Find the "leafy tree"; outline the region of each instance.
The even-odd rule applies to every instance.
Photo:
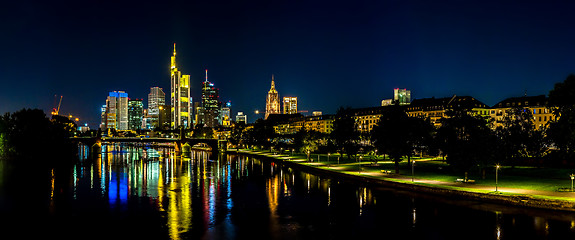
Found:
[[[212,128],[204,126],[199,126],[194,129],[192,135],[193,138],[198,138],[213,139],[214,137],[214,132]]]
[[[333,124],[333,130],[330,134],[332,140],[338,152],[348,154],[348,159],[351,155],[355,155],[359,149],[358,142],[360,138],[360,134],[356,129],[356,125],[355,121],[351,116],[351,110],[349,107],[347,108],[340,107],[337,112]]]
[[[399,174],[399,164],[404,156],[409,158],[413,153],[414,149],[419,148],[421,152],[429,143],[433,131],[433,127],[428,121],[419,118],[409,117],[401,107],[397,105],[390,107],[390,110],[384,113],[377,124],[374,127],[371,133],[371,137],[374,147],[381,153],[388,154],[395,164],[395,172]]]
[[[265,148],[269,148],[272,144],[272,140],[275,138],[275,134],[274,129],[269,123],[262,119],[258,119],[253,125],[253,127],[249,128],[245,133],[243,140],[249,145],[254,146],[260,146]]]
[[[53,167],[59,164],[66,163],[73,158],[77,150],[75,145],[70,140],[70,130],[66,124],[48,119],[43,111],[39,109],[23,109],[12,114],[6,113],[0,121],[0,135],[2,139],[2,154],[17,164],[26,164],[30,163],[35,167]]]
[[[242,138],[243,133],[244,135],[245,125],[242,121],[241,123],[235,123],[232,128],[231,131],[230,136],[228,139],[229,143],[237,147],[238,149],[242,139]]]
[[[550,90],[548,105],[553,110],[554,118],[555,120],[549,123],[547,135],[552,142],[567,159],[572,159],[575,154],[575,75],[571,74],[562,82],[555,84],[554,89]]]
[[[299,152],[306,153],[310,153],[315,151],[318,150],[319,146],[319,142],[322,138],[322,136],[320,132],[307,130],[304,128],[302,128],[295,134],[294,139],[294,148],[298,149]]]
[[[508,109],[502,121],[502,126],[497,127],[496,131],[501,141],[500,149],[502,149],[502,153],[509,165],[515,166],[518,162],[519,159],[528,157],[528,146],[532,140],[535,129],[532,113],[528,109],[516,107],[517,108]]]
[[[495,157],[491,149],[496,148],[497,137],[493,133],[486,118],[471,115],[467,110],[452,110],[447,112],[448,117],[442,119],[442,125],[438,130],[436,139],[442,152],[447,155],[446,162],[456,170],[467,172],[473,168],[477,167],[482,168],[493,164]]]

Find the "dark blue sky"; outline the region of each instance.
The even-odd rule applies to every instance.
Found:
[[[91,1],[55,2],[49,1],[15,1],[0,5],[0,113],[11,112],[27,107],[45,109],[47,113],[54,105],[54,95],[64,95],[60,112],[75,114],[94,129],[99,122],[100,109],[109,91],[124,90],[133,98],[146,98],[150,87],[159,86],[168,94],[170,90],[169,65],[173,42],[177,43],[179,69],[185,74],[191,74],[194,101],[200,100],[200,89],[205,69],[209,68],[209,78],[220,90],[221,102],[232,101],[234,114],[238,111],[250,112],[249,121],[255,120],[254,109],[265,109],[265,98],[270,86],[271,74],[275,75],[277,89],[281,96],[298,96],[299,110],[318,110],[333,114],[339,106],[363,107],[378,106],[381,100],[392,97],[393,88],[411,88],[412,99],[458,95],[470,95],[491,106],[507,97],[545,94],[575,70],[575,20],[572,16],[575,4],[544,1],[377,1],[159,1],[155,4],[138,2]]]

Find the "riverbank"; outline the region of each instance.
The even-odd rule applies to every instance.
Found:
[[[278,161],[283,163],[288,166],[300,168],[305,170],[364,182],[408,191],[438,195],[451,198],[461,198],[499,204],[504,204],[525,207],[575,212],[575,193],[571,192],[560,192],[513,188],[501,187],[497,187],[497,191],[491,186],[479,184],[457,182],[455,178],[451,181],[440,181],[422,178],[393,174],[375,167],[370,162],[358,163],[349,163],[335,164],[334,162],[308,161],[297,156],[291,156],[287,154],[275,154],[267,152],[244,150],[232,150],[228,153],[233,153],[251,155],[262,157],[274,161]]]

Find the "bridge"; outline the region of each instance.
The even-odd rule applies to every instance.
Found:
[[[74,137],[70,138],[73,142],[80,143],[90,146],[96,145],[100,146],[104,143],[174,143],[174,146],[177,153],[181,153],[183,145],[187,144],[192,147],[198,144],[202,143],[208,145],[211,149],[212,154],[218,154],[221,148],[224,152],[227,148],[227,141],[225,140],[212,139],[196,138],[162,138],[140,137]]]

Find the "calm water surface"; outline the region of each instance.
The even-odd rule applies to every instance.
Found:
[[[143,146],[110,145],[103,147],[101,154],[94,158],[88,157],[88,148],[81,148],[81,161],[71,169],[40,173],[33,171],[20,171],[18,177],[10,176],[6,163],[0,165],[0,209],[2,216],[0,239],[11,239],[75,237],[79,239],[374,239],[575,239],[575,214],[517,208],[435,197],[405,192],[311,174],[253,157],[230,155],[211,156],[208,152],[193,152],[189,157],[176,157],[171,148]]]

